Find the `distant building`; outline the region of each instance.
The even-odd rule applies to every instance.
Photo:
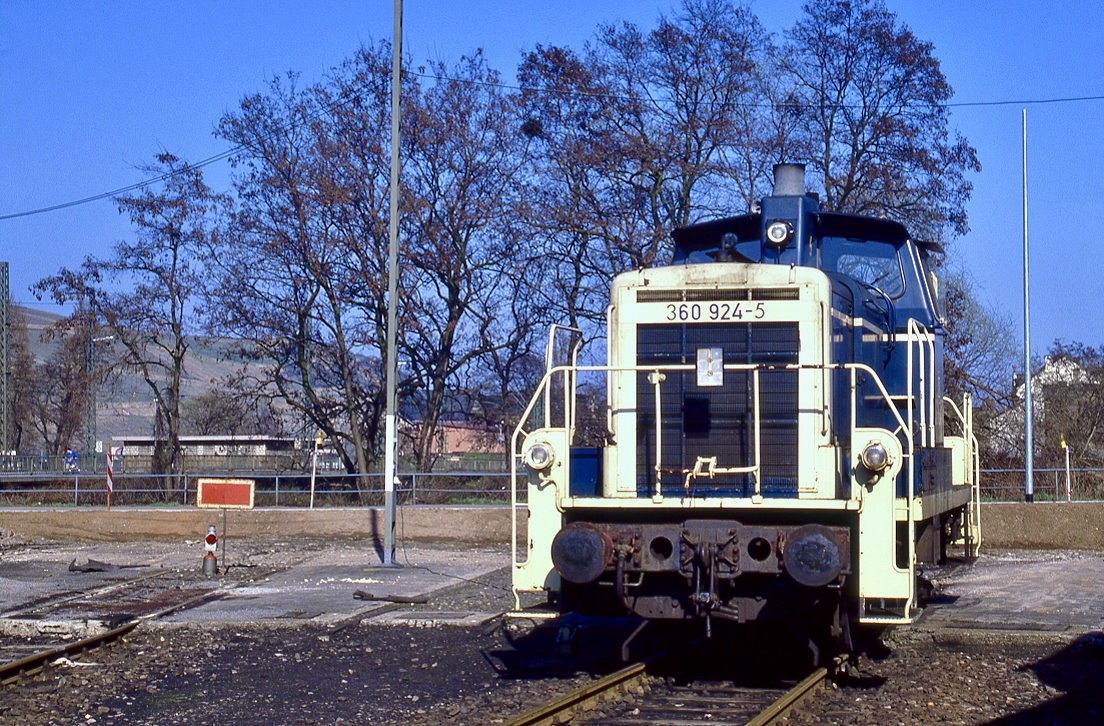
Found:
[[[277,437],[262,435],[228,435],[224,436],[180,436],[180,444],[185,470],[214,471],[226,469],[268,471],[302,470],[309,462],[310,453],[303,440],[290,437]],[[122,470],[129,472],[149,471],[158,437],[148,436],[114,436],[111,440],[112,449],[122,448]]]
[[[436,433],[437,453],[445,455],[480,454],[506,454],[506,441],[501,427],[458,421],[439,422]]]
[[[1031,376],[1031,388],[1034,430],[1034,449],[1038,452],[1046,436],[1056,439],[1064,432],[1058,431],[1047,431],[1039,424],[1046,421],[1045,415],[1049,389],[1055,386],[1070,386],[1096,383],[1085,369],[1075,361],[1067,357],[1056,358],[1046,355],[1043,365]],[[991,438],[998,453],[1009,455],[1022,454],[1025,437],[1024,414],[1025,383],[1022,376],[1017,376],[1013,383],[1013,400],[1017,402],[994,419]]]

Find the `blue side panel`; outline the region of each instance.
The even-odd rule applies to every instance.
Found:
[[[602,457],[600,448],[572,448],[570,454],[571,480],[569,484],[569,494],[574,497],[598,497],[601,492],[601,465]]]

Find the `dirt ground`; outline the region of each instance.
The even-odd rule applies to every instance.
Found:
[[[201,538],[211,523],[233,536],[249,539],[373,539],[379,541],[384,538],[385,518],[381,508],[347,508],[226,510],[185,507],[99,508],[37,508],[0,508],[0,538],[20,542],[177,541]],[[496,544],[509,542],[512,514],[507,506],[425,506],[403,506],[396,511],[395,539],[432,543]]]
[[[69,542],[80,541],[155,541],[196,539],[203,534],[212,522],[222,529],[223,517],[219,510],[184,507],[111,508],[0,508],[0,540]],[[1075,502],[1071,503],[986,503],[982,505],[983,547],[1050,549],[1104,549],[1104,502]],[[385,523],[381,508],[320,508],[312,510],[294,509],[259,509],[227,512],[227,530],[234,535],[249,538],[316,539],[383,539]],[[508,506],[445,506],[411,505],[398,508],[395,526],[395,539],[431,543],[503,544],[510,542],[512,513]],[[520,538],[525,536],[525,517],[518,522]]]

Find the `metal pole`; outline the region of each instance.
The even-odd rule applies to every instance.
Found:
[[[1071,502],[1071,486],[1070,463],[1070,454],[1068,445],[1063,434],[1061,441],[1061,447],[1064,451],[1065,457],[1065,481],[1067,502]]]
[[[1027,122],[1026,107],[1022,111],[1023,177],[1023,259],[1024,279],[1023,283],[1024,295],[1024,374],[1025,396],[1024,410],[1025,422],[1025,501],[1029,503],[1034,502],[1033,481],[1033,420],[1030,340],[1029,271],[1028,222],[1028,175],[1027,152]]]
[[[386,345],[386,392],[384,469],[385,515],[383,565],[393,567],[395,517],[396,431],[397,319],[399,197],[401,84],[402,32],[402,0],[394,0],[393,57],[391,80],[391,148],[389,226],[388,301]]]
[[[314,447],[312,455],[312,469],[310,483],[310,492],[309,509],[313,509],[314,497],[315,497],[316,479],[318,451],[323,436],[320,430],[314,440]]]
[[[86,397],[87,395],[85,433],[85,456],[93,455],[96,433],[96,400],[97,393],[93,382],[94,376],[95,341],[93,327],[89,324],[85,362],[85,372],[87,383]]]
[[[7,261],[0,261],[0,450],[5,452],[14,448],[11,415],[11,379],[10,342],[10,318],[9,267]]]
[[[86,425],[85,460],[93,462],[92,472],[95,473],[97,429],[98,389],[95,378],[96,360],[96,344],[113,341],[115,337],[114,335],[95,337],[93,323],[89,322],[90,327],[86,357],[87,395],[88,401],[86,411]]]

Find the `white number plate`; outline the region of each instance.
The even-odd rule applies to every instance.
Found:
[[[698,321],[721,322],[752,322],[770,318],[770,304],[763,302],[740,301],[736,302],[686,302],[662,304],[662,319],[673,322],[693,322]]]

